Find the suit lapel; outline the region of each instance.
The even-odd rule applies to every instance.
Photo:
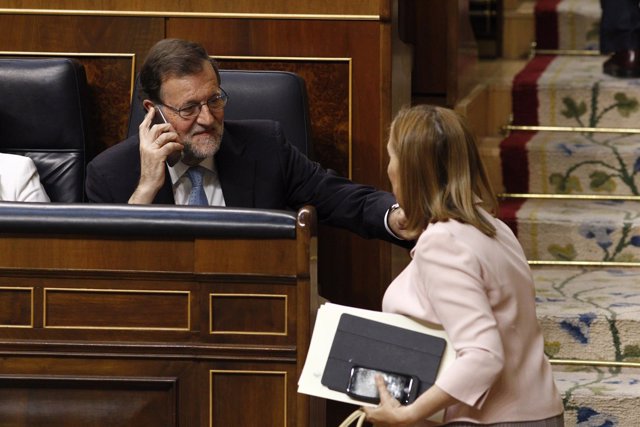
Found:
[[[225,127],[220,149],[215,158],[216,166],[218,173],[226,206],[231,207],[255,207],[254,189],[255,161],[245,156],[245,142],[238,138],[233,138]]]

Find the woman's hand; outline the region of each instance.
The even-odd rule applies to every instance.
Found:
[[[376,407],[364,407],[361,409],[365,412],[367,421],[372,423],[377,427],[400,427],[412,425],[416,420],[412,420],[410,406],[403,407],[399,401],[393,398],[387,389],[383,377],[378,374],[375,379],[380,398],[380,404]]]

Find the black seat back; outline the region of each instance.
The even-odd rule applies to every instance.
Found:
[[[89,138],[87,90],[86,77],[83,66],[75,60],[66,58],[41,58],[35,59],[17,58],[0,58],[0,152],[30,156],[35,163],[42,183],[51,200],[55,202],[81,202],[84,198],[85,155]]]

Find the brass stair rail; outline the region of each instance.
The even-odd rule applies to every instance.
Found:
[[[619,367],[640,368],[640,362],[626,362],[608,361],[586,360],[562,359],[550,359],[550,363],[554,365],[586,366],[613,367]]]
[[[613,133],[640,134],[640,129],[636,128],[616,128],[594,127],[578,127],[556,126],[528,125],[514,125],[511,124],[502,126],[502,131],[511,131],[515,130],[522,131],[539,131],[562,132],[585,133]]]

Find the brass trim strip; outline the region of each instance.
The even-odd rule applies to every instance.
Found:
[[[381,15],[350,15],[328,14],[300,14],[278,13],[230,13],[208,12],[186,12],[164,11],[138,11],[112,10],[68,9],[28,9],[0,8],[0,14],[37,15],[59,15],[82,16],[103,16],[126,17],[153,17],[176,18],[204,18],[237,19],[304,20],[328,20],[351,21],[382,21]]]
[[[191,331],[191,306],[192,298],[191,291],[187,290],[183,291],[173,290],[144,290],[122,289],[103,289],[81,288],[49,288],[45,287],[43,290],[43,329],[71,329],[94,330],[124,330],[147,331]],[[128,293],[151,294],[186,294],[187,298],[187,326],[184,328],[141,327],[123,327],[101,326],[47,326],[47,291],[66,292],[79,292]]]
[[[237,370],[225,370],[213,369],[209,371],[210,375],[209,379],[210,381],[209,391],[210,395],[209,404],[209,411],[210,419],[209,426],[213,427],[213,376],[215,373],[224,374],[240,374],[271,375],[282,375],[284,378],[283,392],[284,412],[283,416],[284,422],[283,427],[287,426],[288,411],[287,398],[287,391],[288,373],[285,371],[281,371]]]
[[[506,125],[501,128],[508,131],[514,130],[527,131],[542,131],[563,132],[586,133],[624,133],[635,134],[640,133],[640,129],[630,128],[613,128],[591,127],[574,127],[552,126],[539,126],[517,125]]]
[[[509,198],[543,199],[570,200],[611,200],[634,201],[640,201],[640,196],[630,195],[606,195],[584,194],[553,194],[531,193],[499,193],[497,197],[502,199]]]
[[[353,179],[352,173],[353,163],[353,146],[352,142],[353,138],[353,58],[348,58],[347,60],[348,64],[349,72],[348,80],[349,78],[348,97],[348,144],[348,179],[351,180]]]
[[[269,336],[288,336],[288,296],[285,294],[256,294],[234,293],[209,293],[209,335],[246,335]],[[219,297],[226,298],[232,297],[239,298],[279,298],[284,300],[284,332],[271,332],[249,331],[220,330],[216,331],[213,328],[213,321],[214,315],[212,306],[214,297]]]
[[[30,328],[34,328],[34,314],[35,310],[34,305],[34,287],[21,287],[1,286],[0,290],[9,290],[28,291],[30,294],[30,325],[10,325],[0,324],[0,328],[21,329]]]
[[[587,366],[617,367],[623,367],[640,368],[640,362],[624,362],[608,361],[586,360],[559,359],[550,359],[550,363],[554,365]]]
[[[55,57],[91,57],[110,58],[108,57],[117,58],[128,58],[132,61],[131,68],[131,95],[133,91],[135,76],[136,53],[118,53],[96,52],[58,52],[36,51],[0,51],[0,55],[5,56],[32,56]]]
[[[588,267],[640,267],[640,262],[630,262],[608,261],[571,261],[549,260],[527,260],[530,266],[578,266]]]
[[[61,56],[65,57],[69,56],[78,57],[91,57],[95,56],[104,57],[126,57],[135,58],[135,54],[131,53],[118,53],[86,52],[58,52],[36,51],[0,51],[0,55],[21,56]]]
[[[346,57],[297,57],[275,56],[236,56],[214,55],[210,55],[210,57],[215,59],[234,60],[249,60],[272,61],[294,61],[303,62],[307,61],[326,62],[351,62],[352,58]]]
[[[607,55],[602,55],[599,51],[595,50],[577,49],[537,49],[533,48],[533,53],[537,55],[553,55],[576,56],[601,56],[605,57]]]

